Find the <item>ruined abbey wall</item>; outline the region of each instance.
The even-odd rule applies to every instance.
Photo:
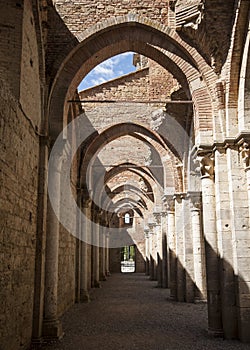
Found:
[[[166,0],[155,0],[153,6],[151,0],[143,0],[139,2],[136,0],[113,0],[109,1],[105,0],[93,2],[92,0],[86,0],[82,1],[74,0],[69,1],[55,0],[54,3],[56,9],[72,33],[77,36],[80,34],[86,29],[100,22],[100,18],[103,21],[113,17],[121,16],[130,13],[141,15],[164,24],[168,24],[168,9]]]
[[[158,64],[152,60],[148,60],[148,64],[147,67],[141,69],[99,85],[95,87],[80,91],[80,98],[84,100],[98,99],[103,100],[115,100],[144,101],[155,100],[164,102],[170,98],[172,92],[178,88],[178,84],[171,74]]]
[[[8,87],[1,80],[0,95],[0,120],[1,124],[0,145],[0,167],[1,171],[0,184],[1,216],[0,248],[1,264],[0,297],[2,316],[0,322],[1,334],[0,334],[2,349],[14,349],[21,348],[29,343],[32,331],[33,304],[35,271],[36,241],[37,208],[38,171],[39,163],[39,145],[38,138],[17,101],[13,96]]]
[[[32,333],[33,308],[36,252],[37,246],[36,234],[37,226],[37,201],[39,162],[39,139],[38,135],[41,121],[41,100],[37,36],[32,6],[32,1],[8,2],[2,6],[0,31],[1,39],[0,62],[0,124],[0,165],[1,173],[0,188],[1,212],[0,219],[1,223],[0,242],[1,269],[2,275],[0,282],[0,296],[2,316],[0,322],[0,341],[2,349],[21,349],[29,344]]]
[[[100,62],[114,50],[115,54],[128,48],[126,41],[128,32],[136,48],[152,53],[152,57],[164,64],[164,58],[173,60],[170,70],[177,65],[183,72],[183,90],[178,91],[179,86],[173,76],[151,60],[148,67],[79,94],[82,99],[101,99],[142,100],[139,104],[122,102],[115,105],[83,103],[82,117],[91,130],[100,132],[111,125],[125,122],[142,124],[164,136],[165,101],[174,95],[185,99],[183,91],[190,89],[190,97],[194,103],[195,132],[198,136],[202,129],[205,136],[196,138],[197,147],[205,145],[200,156],[210,163],[202,165],[204,173],[208,172],[210,189],[204,185],[205,204],[203,211],[201,233],[205,233],[211,223],[207,211],[213,215],[214,235],[215,239],[212,248],[217,252],[218,241],[221,256],[225,259],[219,267],[223,270],[218,279],[218,294],[223,296],[223,326],[227,328],[227,317],[238,323],[234,336],[244,341],[249,339],[249,236],[248,207],[249,135],[246,131],[249,125],[248,91],[249,63],[247,59],[249,51],[247,37],[249,1],[171,1],[171,9],[167,0],[100,0],[96,2],[92,0],[18,0],[2,2],[0,19],[0,200],[1,204],[0,223],[0,267],[1,271],[0,288],[0,348],[4,350],[27,349],[34,338],[48,335],[41,331],[44,320],[45,282],[46,239],[48,235],[47,208],[47,167],[49,148],[53,144],[52,123],[62,126],[61,119],[71,120],[81,112],[74,105],[70,106],[71,117],[63,116],[64,93],[71,81],[83,75],[82,71],[75,72],[73,65],[79,68],[83,61],[89,67]],[[79,289],[79,242],[61,225],[59,229],[58,290],[56,319],[77,301]],[[126,136],[107,144],[100,158],[102,164],[116,164],[121,159],[142,164],[151,158],[161,162],[157,146],[152,157],[150,142],[142,142],[140,129],[136,134],[137,138]],[[187,116],[187,106],[168,105],[167,112],[175,117],[177,122],[188,129],[192,122],[191,107]],[[84,32],[93,34],[97,40],[97,50],[94,41],[84,47],[86,57],[80,53],[79,47],[74,51]],[[178,183],[182,169],[172,152],[168,160],[177,166],[173,169],[169,166],[168,177]],[[168,57],[164,57],[164,52],[147,51],[154,42],[150,37],[155,38],[161,44],[167,37],[171,33],[167,43]],[[132,180],[138,184],[139,175],[130,178],[126,172],[110,180],[109,186],[115,187],[117,180]],[[93,248],[88,245],[88,288],[91,288]],[[77,169],[73,167],[72,186],[75,198],[78,182]],[[154,173],[155,183],[163,184],[163,177],[161,171]],[[207,262],[208,280],[213,283],[214,274]],[[117,17],[129,14],[122,19],[117,31],[111,31],[119,21]],[[176,3],[176,23],[170,13]],[[137,14],[142,16],[137,24],[130,14]],[[164,101],[157,104],[146,103],[151,99]],[[190,2],[194,5],[195,17],[189,7]],[[65,59],[70,53],[72,58],[71,65]],[[176,191],[182,193],[183,189],[180,184]],[[117,43],[110,44],[112,38],[117,39]],[[239,131],[243,131],[241,141],[238,135]],[[47,305],[54,307],[48,297]],[[192,50],[193,57],[189,57],[188,50]],[[225,336],[232,336],[230,328]],[[211,300],[217,300],[215,295],[211,294]],[[155,31],[154,22],[160,23]],[[49,115],[56,120],[47,120]],[[119,127],[110,137],[119,132]],[[148,212],[153,213],[153,206]]]

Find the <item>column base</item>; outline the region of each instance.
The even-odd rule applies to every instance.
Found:
[[[213,337],[218,338],[223,338],[223,330],[219,330],[209,329],[208,327],[208,334]]]
[[[62,325],[60,320],[47,320],[45,319],[43,323],[43,338],[45,341],[58,340],[62,339],[62,338],[64,335],[64,333],[62,329]]]
[[[41,337],[39,338],[33,338],[31,341],[31,343],[30,348],[28,346],[27,349],[33,349],[41,348],[44,343],[43,338]]]
[[[250,308],[248,307],[244,308],[242,307],[238,307],[238,314],[239,322],[238,320],[239,328],[239,340],[244,343],[250,343],[250,334],[249,330],[250,326]],[[242,297],[241,295],[240,297]]]
[[[106,275],[107,277],[111,276],[111,273],[108,271],[106,271]]]
[[[107,281],[107,279],[106,275],[102,274],[100,278],[101,281]]]
[[[101,283],[98,281],[94,281],[93,284],[93,288],[101,288]]]
[[[197,304],[206,304],[207,303],[207,299],[197,298],[195,298],[194,303]]]
[[[80,302],[83,303],[89,303],[90,301],[90,297],[88,291],[82,290],[80,290]]]

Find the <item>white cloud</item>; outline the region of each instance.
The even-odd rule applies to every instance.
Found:
[[[124,53],[120,54],[109,59],[103,62],[94,68],[85,78],[80,85],[80,88],[83,89],[93,86],[101,84],[107,81],[123,75],[128,72],[133,70],[132,65],[132,57],[133,53],[129,52]],[[129,55],[131,58],[131,62],[128,62]]]
[[[110,68],[108,68],[103,65],[100,65],[98,66],[94,69],[92,73],[95,75],[97,75],[101,74],[101,75],[109,77],[109,76],[113,76],[114,74],[114,70]]]
[[[105,82],[107,80],[101,77],[96,79],[91,79],[91,82],[92,86],[99,85]]]

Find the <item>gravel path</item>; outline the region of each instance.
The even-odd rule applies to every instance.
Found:
[[[190,304],[173,302],[169,299],[168,290],[156,288],[156,282],[149,281],[144,274],[116,274],[109,277],[108,282],[103,282],[102,288],[91,291],[92,302],[88,304],[77,304],[66,313],[63,319],[63,324],[65,335],[60,342],[43,347],[43,350],[127,350],[135,349],[140,350],[183,350],[188,349],[192,350],[223,349],[233,350],[242,349],[250,349],[250,345],[244,344],[237,341],[226,341],[221,339],[209,337],[206,330],[207,325],[206,304]]]

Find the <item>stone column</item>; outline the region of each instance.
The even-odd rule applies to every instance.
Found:
[[[167,236],[167,214],[166,212],[162,212],[161,215],[161,219],[162,239],[162,287],[165,288],[169,288],[169,282],[168,284],[169,276],[169,264],[170,266],[169,257],[169,250]]]
[[[175,247],[176,255],[176,271],[177,293],[177,301],[184,302],[185,300],[185,260],[184,243],[183,220],[183,209],[182,198],[183,198],[182,194],[175,194],[174,198],[175,200],[175,229],[176,249]]]
[[[217,146],[214,151],[216,175],[215,180],[216,208],[218,243],[218,249],[220,256],[220,277],[221,299],[222,314],[223,334],[224,338],[229,339],[233,339],[237,338],[238,329],[237,322],[236,294],[235,281],[235,276],[234,267],[235,269],[234,248],[235,241],[233,238],[233,229],[231,211],[232,201],[230,200],[229,179],[225,174],[229,175],[229,171],[226,152],[226,148]]]
[[[106,263],[106,258],[105,256],[106,252],[106,248],[105,246],[106,242],[105,227],[102,225],[104,224],[103,222],[101,227],[100,225],[100,246],[99,250],[100,256],[100,279],[101,281],[105,281],[107,280],[106,275],[105,267]]]
[[[153,251],[153,233],[150,229],[149,232],[149,276],[152,281],[154,278],[154,269],[153,254],[152,249]]]
[[[155,236],[155,246],[156,266],[156,278],[158,282],[158,287],[162,287],[162,261],[163,257],[162,250],[162,236],[161,217],[161,212],[155,212],[153,213],[155,220],[155,224],[154,228]]]
[[[91,214],[91,208],[90,210],[91,205],[90,201],[88,201],[84,203],[83,208],[83,214],[81,230],[81,262],[80,283],[80,301],[83,302],[89,302],[90,300],[88,289],[88,266],[90,262],[88,260],[88,244],[86,243],[91,235],[91,220],[90,222]]]
[[[165,195],[163,199],[167,212],[167,227],[168,225],[167,234],[167,238],[169,250],[169,268],[168,273],[169,279],[168,284],[170,288],[170,294],[172,299],[176,300],[177,298],[177,294],[176,273],[176,246],[175,225],[175,203],[173,198],[174,197],[169,195]]]
[[[206,279],[205,256],[205,247],[204,236],[202,231],[201,222],[201,192],[188,192],[188,198],[190,199],[191,211],[191,226],[192,230],[193,250],[194,277],[195,287],[196,285],[195,292],[195,301],[205,301],[207,297],[206,284]]]
[[[237,163],[237,153],[233,150],[229,150],[231,155],[227,157],[231,159],[232,174],[231,175],[234,188],[237,186],[237,192],[232,190],[232,200],[234,203],[234,208],[235,214],[234,218],[235,222],[235,229],[237,264],[237,268],[236,272],[237,276],[237,299],[238,319],[239,337],[242,342],[250,342],[250,331],[249,333],[250,325],[250,137],[248,134],[243,143],[240,140],[241,144],[240,149],[246,175],[242,180],[241,175],[242,173],[241,164]],[[247,193],[248,206],[247,204],[245,199]],[[238,169],[235,169],[237,165]],[[247,186],[247,191],[245,190]]]
[[[155,258],[154,235],[154,224],[155,223],[151,222],[147,225],[149,225],[149,248],[150,258],[149,271],[150,279],[152,280],[156,280],[156,262]]]
[[[96,215],[96,220],[92,222],[92,240],[93,244],[92,248],[93,254],[93,276],[92,287],[95,288],[99,288],[101,287],[100,282],[100,274],[99,261],[100,263],[99,246],[100,229],[99,220],[99,213],[94,213],[95,217]]]
[[[195,299],[195,288],[194,267],[193,244],[192,231],[191,224],[191,220],[190,203],[187,194],[182,194],[182,216],[183,236],[184,258],[184,262],[185,284],[185,302],[193,303]]]
[[[199,157],[201,168],[202,202],[203,210],[203,222],[205,242],[206,268],[207,285],[208,319],[208,329],[209,333],[215,336],[222,336],[222,325],[221,302],[220,292],[219,271],[219,258],[217,240],[216,218],[215,203],[214,169],[214,160],[212,156],[206,154]]]
[[[50,161],[50,165],[53,170],[49,175],[50,187],[52,191],[51,195],[53,196],[55,206],[53,209],[50,201],[48,198],[47,217],[47,225],[46,248],[45,273],[45,293],[44,302],[45,300],[44,309],[43,334],[43,338],[54,339],[59,339],[63,336],[62,325],[58,318],[57,306],[58,286],[58,265],[59,243],[59,223],[58,218],[60,214],[60,183],[62,162],[63,160],[62,155],[54,154],[52,159]]]
[[[81,216],[77,211],[76,218],[76,227],[77,231],[76,236],[75,257],[75,271],[76,269],[75,278],[75,302],[78,303],[80,302],[80,295],[81,281],[80,283],[81,275],[81,233],[82,229]],[[77,205],[80,209],[81,207],[81,202],[82,194],[80,190],[77,190]]]
[[[149,267],[150,261],[149,244],[149,228],[145,227],[147,228],[144,228],[145,238],[145,260],[146,258],[145,266],[146,264],[145,273],[148,277],[149,275]]]
[[[106,248],[105,261],[106,259],[105,268],[106,276],[110,276],[109,258],[109,234],[107,231],[106,236],[106,245],[105,243]]]

